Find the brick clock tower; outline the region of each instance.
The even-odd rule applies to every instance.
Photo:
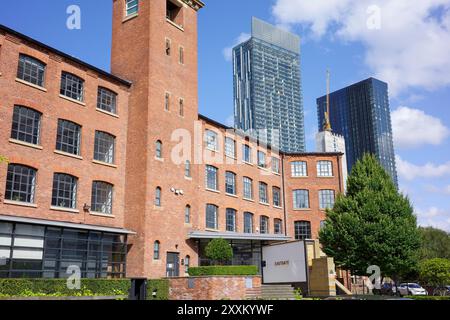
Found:
[[[137,235],[131,238],[127,266],[127,276],[155,278],[169,276],[183,276],[187,265],[197,265],[197,243],[187,240],[188,231],[199,225],[197,213],[199,210],[195,195],[198,191],[198,166],[185,164],[191,157],[185,153],[182,161],[177,157],[173,158],[172,149],[181,142],[172,137],[174,131],[179,130],[194,137],[194,124],[198,117],[198,88],[197,11],[203,7],[203,2],[196,0],[113,0],[113,27],[111,72],[133,82],[128,109],[127,155],[125,215],[126,227],[136,231]],[[192,137],[191,156],[194,149]]]

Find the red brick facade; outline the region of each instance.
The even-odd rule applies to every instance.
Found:
[[[130,237],[127,261],[127,276],[166,277],[166,252],[178,253],[181,259],[190,256],[190,266],[198,265],[198,250],[196,242],[189,239],[189,233],[195,231],[226,232],[225,213],[227,208],[236,210],[236,231],[243,233],[243,212],[253,213],[254,233],[258,233],[261,215],[269,220],[268,232],[273,235],[275,219],[282,221],[282,233],[293,238],[295,221],[307,221],[311,223],[312,238],[316,238],[325,214],[319,207],[318,190],[333,190],[337,194],[342,191],[340,154],[314,154],[280,155],[234,132],[228,133],[237,142],[235,159],[225,156],[224,144],[227,128],[198,114],[198,98],[197,1],[183,1],[175,23],[166,19],[166,0],[139,1],[139,13],[126,18],[125,1],[113,0],[113,31],[111,75],[4,29],[0,29],[0,155],[6,156],[11,163],[23,164],[38,169],[34,204],[12,203],[4,200],[7,169],[5,164],[0,164],[0,214],[128,229],[137,233]],[[10,140],[14,105],[26,106],[42,113],[41,141],[38,147]],[[68,173],[78,178],[77,209],[61,211],[51,207],[53,173]],[[67,119],[82,126],[81,157],[68,156],[54,151],[58,119]],[[114,184],[113,214],[100,216],[84,210],[84,204],[91,204],[91,183],[98,180]],[[19,54],[27,54],[47,64],[44,89],[16,80]],[[110,166],[93,161],[95,130],[108,132],[116,137],[115,164]],[[83,79],[85,96],[83,104],[60,97],[61,71],[67,71]],[[105,87],[118,94],[118,115],[111,115],[97,109],[97,86]],[[294,210],[292,192],[298,189],[309,190],[309,209]],[[218,230],[206,230],[206,204],[218,206]],[[307,161],[308,175],[302,178],[291,178],[291,161]],[[217,190],[206,190],[206,165],[217,167]],[[316,164],[321,160],[332,161],[333,177],[321,178],[317,176]],[[206,130],[215,131],[219,137],[217,151],[208,150],[203,138]],[[227,194],[225,188],[225,174],[228,170],[236,175],[236,195]],[[243,177],[253,179],[253,199],[243,199]],[[252,147],[252,163],[242,163],[242,143]],[[262,203],[259,195],[259,182],[267,184],[268,196],[267,203]],[[273,187],[281,189],[280,206],[273,205]],[[258,166],[257,150],[266,154],[266,169]],[[279,174],[272,171],[271,156],[280,159]],[[160,259],[154,259],[154,245],[156,241],[160,244]],[[190,209],[190,222],[185,222],[185,211],[188,205]],[[157,187],[161,192],[160,206],[155,201]],[[162,142],[161,157],[157,157],[156,144]],[[186,176],[186,160],[190,161],[190,175]],[[179,149],[182,142],[187,146],[183,149]]]

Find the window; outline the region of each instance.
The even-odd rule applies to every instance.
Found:
[[[330,161],[318,161],[317,166],[317,175],[320,177],[332,177],[333,175],[332,162]]]
[[[260,151],[258,151],[258,166],[262,168],[266,168],[266,154],[264,152]]]
[[[212,190],[218,190],[218,169],[215,167],[211,166],[207,165],[209,166],[206,166],[206,188]]]
[[[84,98],[84,80],[72,74],[66,72],[62,72],[61,83],[60,94],[69,98],[82,102]]]
[[[117,101],[117,94],[113,92],[112,91],[102,87],[99,87],[98,89],[97,104],[97,108],[106,111],[110,113],[115,114],[117,113],[117,109],[116,105]]]
[[[126,0],[126,15],[128,16],[139,13],[138,12],[139,6],[139,0]]]
[[[306,177],[308,176],[307,169],[307,163],[303,161],[297,161],[291,163],[292,175],[292,177]]]
[[[273,196],[272,194],[273,200],[273,205],[277,207],[281,207],[281,189],[277,187],[273,187],[272,190]]]
[[[155,260],[160,260],[160,243],[159,241],[155,241],[154,243],[153,258]]]
[[[186,160],[185,165],[185,177],[190,178],[191,176],[191,165],[190,161]]]
[[[294,190],[293,195],[294,205],[294,209],[309,209],[309,191],[307,190]]]
[[[227,137],[225,139],[225,152],[226,156],[233,158],[236,158],[236,143],[234,139]]]
[[[206,210],[206,228],[209,229],[218,229],[218,207],[214,205],[210,204],[208,204]]]
[[[161,159],[162,159],[163,155],[162,154],[162,142],[159,140],[158,140],[155,145],[155,148],[156,158]]]
[[[167,38],[166,37],[165,46],[165,51],[167,56],[170,56],[171,54],[171,40]]]
[[[259,192],[260,202],[266,204],[268,203],[268,187],[266,183],[260,182],[259,185]]]
[[[274,233],[277,234],[282,234],[282,220],[280,219],[275,219],[274,222]]]
[[[334,190],[320,190],[319,193],[319,199],[320,209],[330,209],[334,207],[335,198],[335,194]]]
[[[253,233],[253,214],[248,212],[245,212],[244,215],[244,233]]]
[[[235,174],[232,172],[227,171],[225,177],[225,187],[226,193],[232,195],[236,195],[236,174]]]
[[[155,206],[160,207],[161,207],[162,203],[162,189],[159,187],[158,186],[155,190]]]
[[[218,151],[218,136],[216,132],[210,130],[206,130],[206,134],[205,132],[206,138],[205,136],[206,142],[206,147],[211,150],[214,151]]]
[[[91,211],[104,214],[112,214],[113,190],[113,185],[105,182],[98,181],[94,181],[92,188],[92,196]]]
[[[179,49],[179,63],[184,65],[184,47],[180,46]]]
[[[20,54],[17,74],[17,78],[38,86],[43,87],[44,85],[44,81],[46,65],[38,60],[28,56]]]
[[[180,7],[170,0],[167,0],[166,3],[166,18],[171,21],[179,25],[181,25],[180,21],[181,11],[181,7]]]
[[[191,206],[189,205],[188,204],[185,208],[185,222],[186,224],[190,224],[191,220]]]
[[[106,163],[113,164],[115,160],[115,137],[107,133],[99,131],[96,131],[95,134],[94,157],[95,160],[100,161]]]
[[[170,109],[170,93],[167,93],[166,91],[165,96],[165,102],[164,107],[166,111],[169,111]]]
[[[57,207],[72,209],[76,209],[77,185],[78,180],[76,177],[66,174],[59,173],[55,173],[54,176],[52,195],[52,206]]]
[[[236,224],[236,210],[232,209],[226,209],[226,231],[231,232],[235,232],[237,231]]]
[[[17,164],[9,164],[8,169],[6,181],[6,190],[5,199],[13,201],[29,203],[34,203],[34,199],[36,183],[36,170],[30,167],[25,166]]]
[[[72,122],[65,120],[58,120],[58,124],[56,144],[56,150],[64,152],[75,155],[80,155],[81,126]]]
[[[272,157],[272,172],[277,173],[275,174],[280,174],[280,159],[276,157]]]
[[[251,150],[250,146],[246,145],[243,145],[243,161],[247,163],[251,163]]]
[[[263,234],[268,234],[269,232],[269,218],[265,216],[261,216],[260,219],[260,233]]]
[[[248,178],[249,177],[244,177],[243,180],[243,184],[244,190],[243,194],[245,199],[253,200],[253,183],[252,179]]]
[[[297,240],[301,240],[312,239],[311,230],[311,223],[307,221],[298,221],[296,222],[295,223],[295,239]]]
[[[40,144],[40,130],[42,114],[38,112],[28,108],[20,106],[15,106],[14,108],[12,126],[11,134],[11,138],[17,140],[36,145]]]
[[[179,114],[182,118],[184,115],[184,99],[180,99],[179,102]]]
[[[190,272],[189,271],[190,263],[190,257],[191,256],[187,255],[184,260],[185,272],[186,273]]]

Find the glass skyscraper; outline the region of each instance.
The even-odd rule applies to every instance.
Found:
[[[300,62],[300,37],[280,29],[253,17],[252,22],[252,35],[249,40],[236,46],[233,51],[234,98],[235,120],[235,127],[262,141],[276,147],[285,152],[305,152],[305,146],[303,103],[301,87]]]
[[[381,81],[373,78],[368,79],[339,90],[330,94],[330,120],[333,132],[340,134],[345,137],[348,168],[349,172],[358,159],[361,159],[365,153],[370,153],[376,156],[382,165],[392,178],[395,184],[398,185],[395,157],[387,83]],[[325,119],[325,113],[327,109],[326,95],[317,100],[318,109],[319,131],[322,131]]]

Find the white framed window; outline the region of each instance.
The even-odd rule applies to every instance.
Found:
[[[207,204],[206,213],[206,228],[211,229],[218,229],[218,207],[214,205],[210,204]]]
[[[215,132],[210,130],[206,130],[205,134],[206,146],[209,149],[213,151],[218,151],[218,134]]]
[[[272,157],[272,172],[278,174],[280,174],[280,159],[276,157]]]
[[[139,0],[125,0],[126,2],[126,16],[130,16],[134,14],[137,14],[139,9]]]
[[[324,209],[330,209],[334,207],[335,199],[335,191],[333,190],[320,190],[319,193],[319,199],[320,209],[326,210]]]
[[[267,164],[266,163],[266,154],[264,152],[260,151],[258,151],[258,166],[261,168],[266,168]]]
[[[331,161],[318,161],[317,164],[317,173],[318,177],[331,177],[333,176],[333,172],[332,163]]]
[[[206,188],[208,189],[217,191],[218,189],[218,169],[215,167],[208,165],[206,167]]]
[[[253,181],[251,178],[245,177],[243,179],[243,186],[244,190],[243,195],[245,199],[253,200]]]
[[[309,209],[309,191],[307,190],[294,190],[293,193],[294,209]]]
[[[308,176],[307,169],[307,163],[303,161],[296,161],[291,163],[291,167],[292,177],[306,177]]]
[[[234,139],[227,137],[225,139],[225,152],[226,156],[233,158],[236,158],[236,143]]]

